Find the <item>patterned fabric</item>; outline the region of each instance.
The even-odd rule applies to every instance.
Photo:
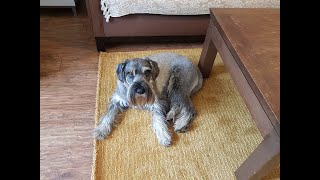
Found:
[[[209,14],[209,8],[280,8],[280,0],[101,0],[101,9],[108,23],[110,17],[119,17],[130,14],[152,14],[175,15],[192,15]]]

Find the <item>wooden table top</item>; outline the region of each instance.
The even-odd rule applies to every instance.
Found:
[[[235,9],[231,8],[224,9],[214,8],[210,10],[211,18],[238,64],[243,73],[269,118],[274,125],[280,125],[280,9],[262,8],[253,9],[239,8]]]

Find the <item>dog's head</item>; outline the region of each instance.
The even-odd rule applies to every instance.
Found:
[[[138,106],[143,106],[147,104],[151,104],[154,102],[155,96],[154,98],[153,84],[159,73],[159,69],[157,63],[147,58],[146,59],[138,58],[126,60],[124,62],[117,65],[116,73],[119,80],[127,89],[127,98],[129,102],[133,105]]]

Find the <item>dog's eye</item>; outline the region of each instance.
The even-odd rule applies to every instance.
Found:
[[[151,74],[151,70],[147,70],[143,73],[148,76],[149,75]]]
[[[130,71],[126,73],[129,74],[127,75],[133,76],[133,71]]]

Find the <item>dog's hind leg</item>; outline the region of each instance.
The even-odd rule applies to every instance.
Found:
[[[170,120],[172,119],[174,123],[174,131],[177,132],[185,132],[189,130],[189,126],[194,117],[195,117],[196,113],[195,109],[193,107],[191,100],[187,97],[188,98],[184,101],[174,102],[176,101],[171,102],[171,108],[167,115],[167,119]]]
[[[184,132],[188,131],[189,127],[189,125],[194,117],[195,117],[196,112],[189,97],[188,91],[182,90],[179,86],[175,86],[178,88],[172,88],[168,93],[168,95],[170,103],[170,109],[166,116],[167,120],[173,120],[174,124],[174,131],[177,132]]]
[[[168,118],[170,118],[174,120],[174,128],[175,132],[185,132],[189,130],[189,126],[191,122],[194,118],[196,114],[196,111],[193,106],[190,97],[191,96],[199,90],[202,86],[203,81],[201,72],[197,69],[198,76],[198,80],[196,85],[191,91],[190,96],[186,91],[186,95],[183,96],[181,93],[174,95],[176,96],[180,96],[180,98],[172,98],[172,102],[173,106],[169,112],[168,114]]]
[[[167,91],[168,98],[170,102],[170,109],[167,115],[167,120],[173,120],[174,124],[174,132],[184,132],[189,129],[189,125],[195,116],[196,112],[193,106],[191,101],[190,96],[196,92],[201,88],[202,84],[202,76],[199,70],[196,70],[187,66],[185,69],[174,67],[168,84]],[[186,69],[189,69],[188,73],[186,73]]]

